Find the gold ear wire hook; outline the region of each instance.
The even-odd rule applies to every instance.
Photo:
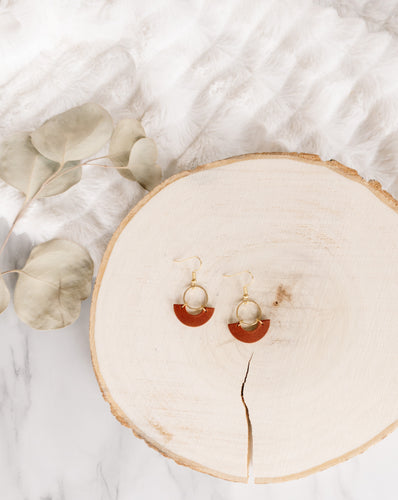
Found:
[[[262,313],[259,304],[254,300],[249,298],[248,291],[249,282],[243,286],[243,298],[238,304],[235,311],[236,316],[239,321],[239,325],[242,326],[250,327],[254,326],[259,323],[261,324],[261,317]],[[257,316],[254,322],[248,322],[243,320],[239,313],[241,306],[247,305],[249,303],[254,304],[257,308]],[[244,270],[236,273],[230,274],[224,274],[224,276],[229,277],[235,276],[244,273],[248,273],[250,276],[252,282],[255,279],[252,273],[248,270]]]
[[[199,267],[196,269],[192,271],[192,276],[191,285],[194,286],[195,286],[197,280],[196,279],[196,273],[198,272],[202,265],[202,261],[200,257],[198,256],[191,256],[193,257],[189,257],[182,259],[174,259],[174,262],[178,262],[179,263],[189,260],[193,259],[197,259],[199,262]]]
[[[244,270],[239,272],[231,274],[224,274],[223,276],[227,277],[231,277],[244,273],[248,273],[250,276],[252,282],[254,279],[254,277],[252,273],[248,270]],[[243,286],[243,298],[245,302],[248,298],[248,287],[250,283],[249,281],[249,283]]]

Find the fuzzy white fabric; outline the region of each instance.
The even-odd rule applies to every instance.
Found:
[[[0,60],[0,137],[18,130],[30,130],[54,114],[87,101],[96,101],[108,109],[116,121],[125,116],[141,117],[148,135],[156,140],[159,150],[159,161],[166,177],[180,170],[233,155],[261,151],[299,151],[319,154],[323,159],[334,158],[359,171],[365,177],[378,179],[393,195],[398,195],[398,80],[398,42],[395,38],[398,25],[396,0],[374,2],[323,0],[320,5],[310,0],[204,1],[157,0],[149,2],[121,0],[112,1],[10,0],[0,3]],[[16,233],[26,233],[34,244],[56,236],[70,238],[87,247],[98,265],[106,243],[123,216],[145,194],[143,189],[112,172],[87,166],[81,183],[62,195],[37,202],[17,226]],[[22,200],[18,192],[0,182],[0,214],[10,224]],[[334,8],[325,8],[323,4],[334,4],[345,17],[339,17]]]
[[[370,31],[387,31],[394,36],[398,36],[398,4],[396,0],[319,0],[319,5],[334,7],[340,16],[345,17],[360,17],[366,22],[367,26]]]

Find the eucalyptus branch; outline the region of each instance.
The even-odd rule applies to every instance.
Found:
[[[108,165],[93,163],[92,162],[102,159],[108,159],[110,156],[103,156],[88,160],[88,161],[74,166],[68,169],[63,170],[64,163],[60,163],[60,165],[56,171],[46,180],[35,194],[32,198],[26,198],[24,203],[21,208],[14,220],[6,237],[0,249],[0,255],[1,255],[15,227],[17,223],[22,217],[33,201],[37,199],[44,188],[62,176],[67,174],[76,169],[80,168],[84,166],[97,166],[105,168],[114,168],[127,169],[127,166],[117,167],[113,165]]]
[[[0,178],[20,191],[25,197],[0,248],[1,255],[18,223],[36,199],[63,193],[76,184],[81,177],[79,169],[85,166],[94,166],[114,169],[124,176],[124,170],[131,171],[132,177],[149,190],[161,181],[161,170],[157,162],[157,150],[154,141],[146,137],[145,131],[139,121],[131,118],[121,120],[115,127],[109,113],[98,104],[88,103],[52,117],[32,132],[18,132],[7,138],[0,145]],[[57,238],[34,247],[23,269],[11,269],[0,273],[0,314],[9,304],[10,293],[2,277],[13,273],[24,274],[24,280],[17,280],[14,302],[17,315],[26,323],[37,329],[53,329],[63,327],[73,322],[78,316],[79,302],[89,294],[93,272],[93,263],[87,251],[79,245],[70,241]],[[72,296],[68,288],[68,301],[60,301],[64,288],[64,282],[70,282],[71,278],[75,284]],[[109,142],[109,154],[91,158]],[[85,126],[75,127],[76,122]],[[38,293],[32,293],[33,288]]]
[[[53,179],[49,183],[69,173],[74,170],[75,170],[84,166],[96,166],[104,168],[115,169],[119,170],[122,169],[128,170],[128,166],[120,166],[109,165],[94,163],[89,163],[95,160],[90,160],[90,162],[82,163],[83,164],[76,165],[68,169],[62,171]],[[106,158],[108,157],[104,157],[102,158]]]
[[[53,180],[62,169],[64,164],[61,162],[58,168],[42,185],[32,198],[28,198],[26,197],[24,202],[20,210],[14,220],[12,224],[0,249],[0,257],[4,250],[15,227],[18,222],[24,214],[34,200],[35,200],[46,185]]]

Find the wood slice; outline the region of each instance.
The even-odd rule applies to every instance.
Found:
[[[387,435],[398,423],[398,203],[375,182],[367,183],[353,171],[333,161],[323,163],[317,156],[290,154],[253,154],[217,162],[170,178],[144,198],[123,221],[108,246],[97,279],[92,303],[90,333],[92,359],[99,385],[115,416],[153,447],[182,464],[225,479],[246,482],[250,473],[258,483],[298,478],[350,458]],[[249,345],[236,340],[230,333],[227,324],[236,321],[234,310],[242,295],[245,275],[227,279],[222,275],[248,269],[256,276],[248,292],[261,305],[264,316],[272,321],[268,332],[261,341]],[[209,306],[216,308],[211,319],[201,327],[191,328],[180,323],[172,310],[190,281],[194,260],[176,264],[173,259],[199,255],[204,263],[196,278],[209,292]]]

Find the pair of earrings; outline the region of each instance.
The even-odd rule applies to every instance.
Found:
[[[207,306],[208,302],[208,295],[206,289],[197,283],[196,273],[198,272],[202,264],[202,260],[197,256],[179,260],[175,260],[175,262],[183,262],[189,259],[197,258],[200,264],[198,268],[192,271],[191,283],[185,290],[183,294],[183,304],[174,304],[174,311],[177,317],[184,325],[194,327],[200,326],[208,322],[213,315],[215,308]],[[243,286],[243,295],[241,300],[237,305],[235,311],[237,322],[228,324],[229,332],[238,340],[247,343],[252,343],[257,341],[264,337],[268,330],[270,325],[270,319],[262,319],[262,312],[258,303],[249,297],[248,292],[248,285]],[[257,309],[256,319],[250,322],[244,321],[240,315],[241,308],[249,304],[253,304]],[[195,289],[201,289],[204,295],[202,304],[198,306],[192,306],[188,304],[187,297],[189,293]],[[247,272],[253,281],[254,277],[250,271],[241,271],[242,272],[231,274],[223,274],[227,277],[231,277],[244,272]]]

